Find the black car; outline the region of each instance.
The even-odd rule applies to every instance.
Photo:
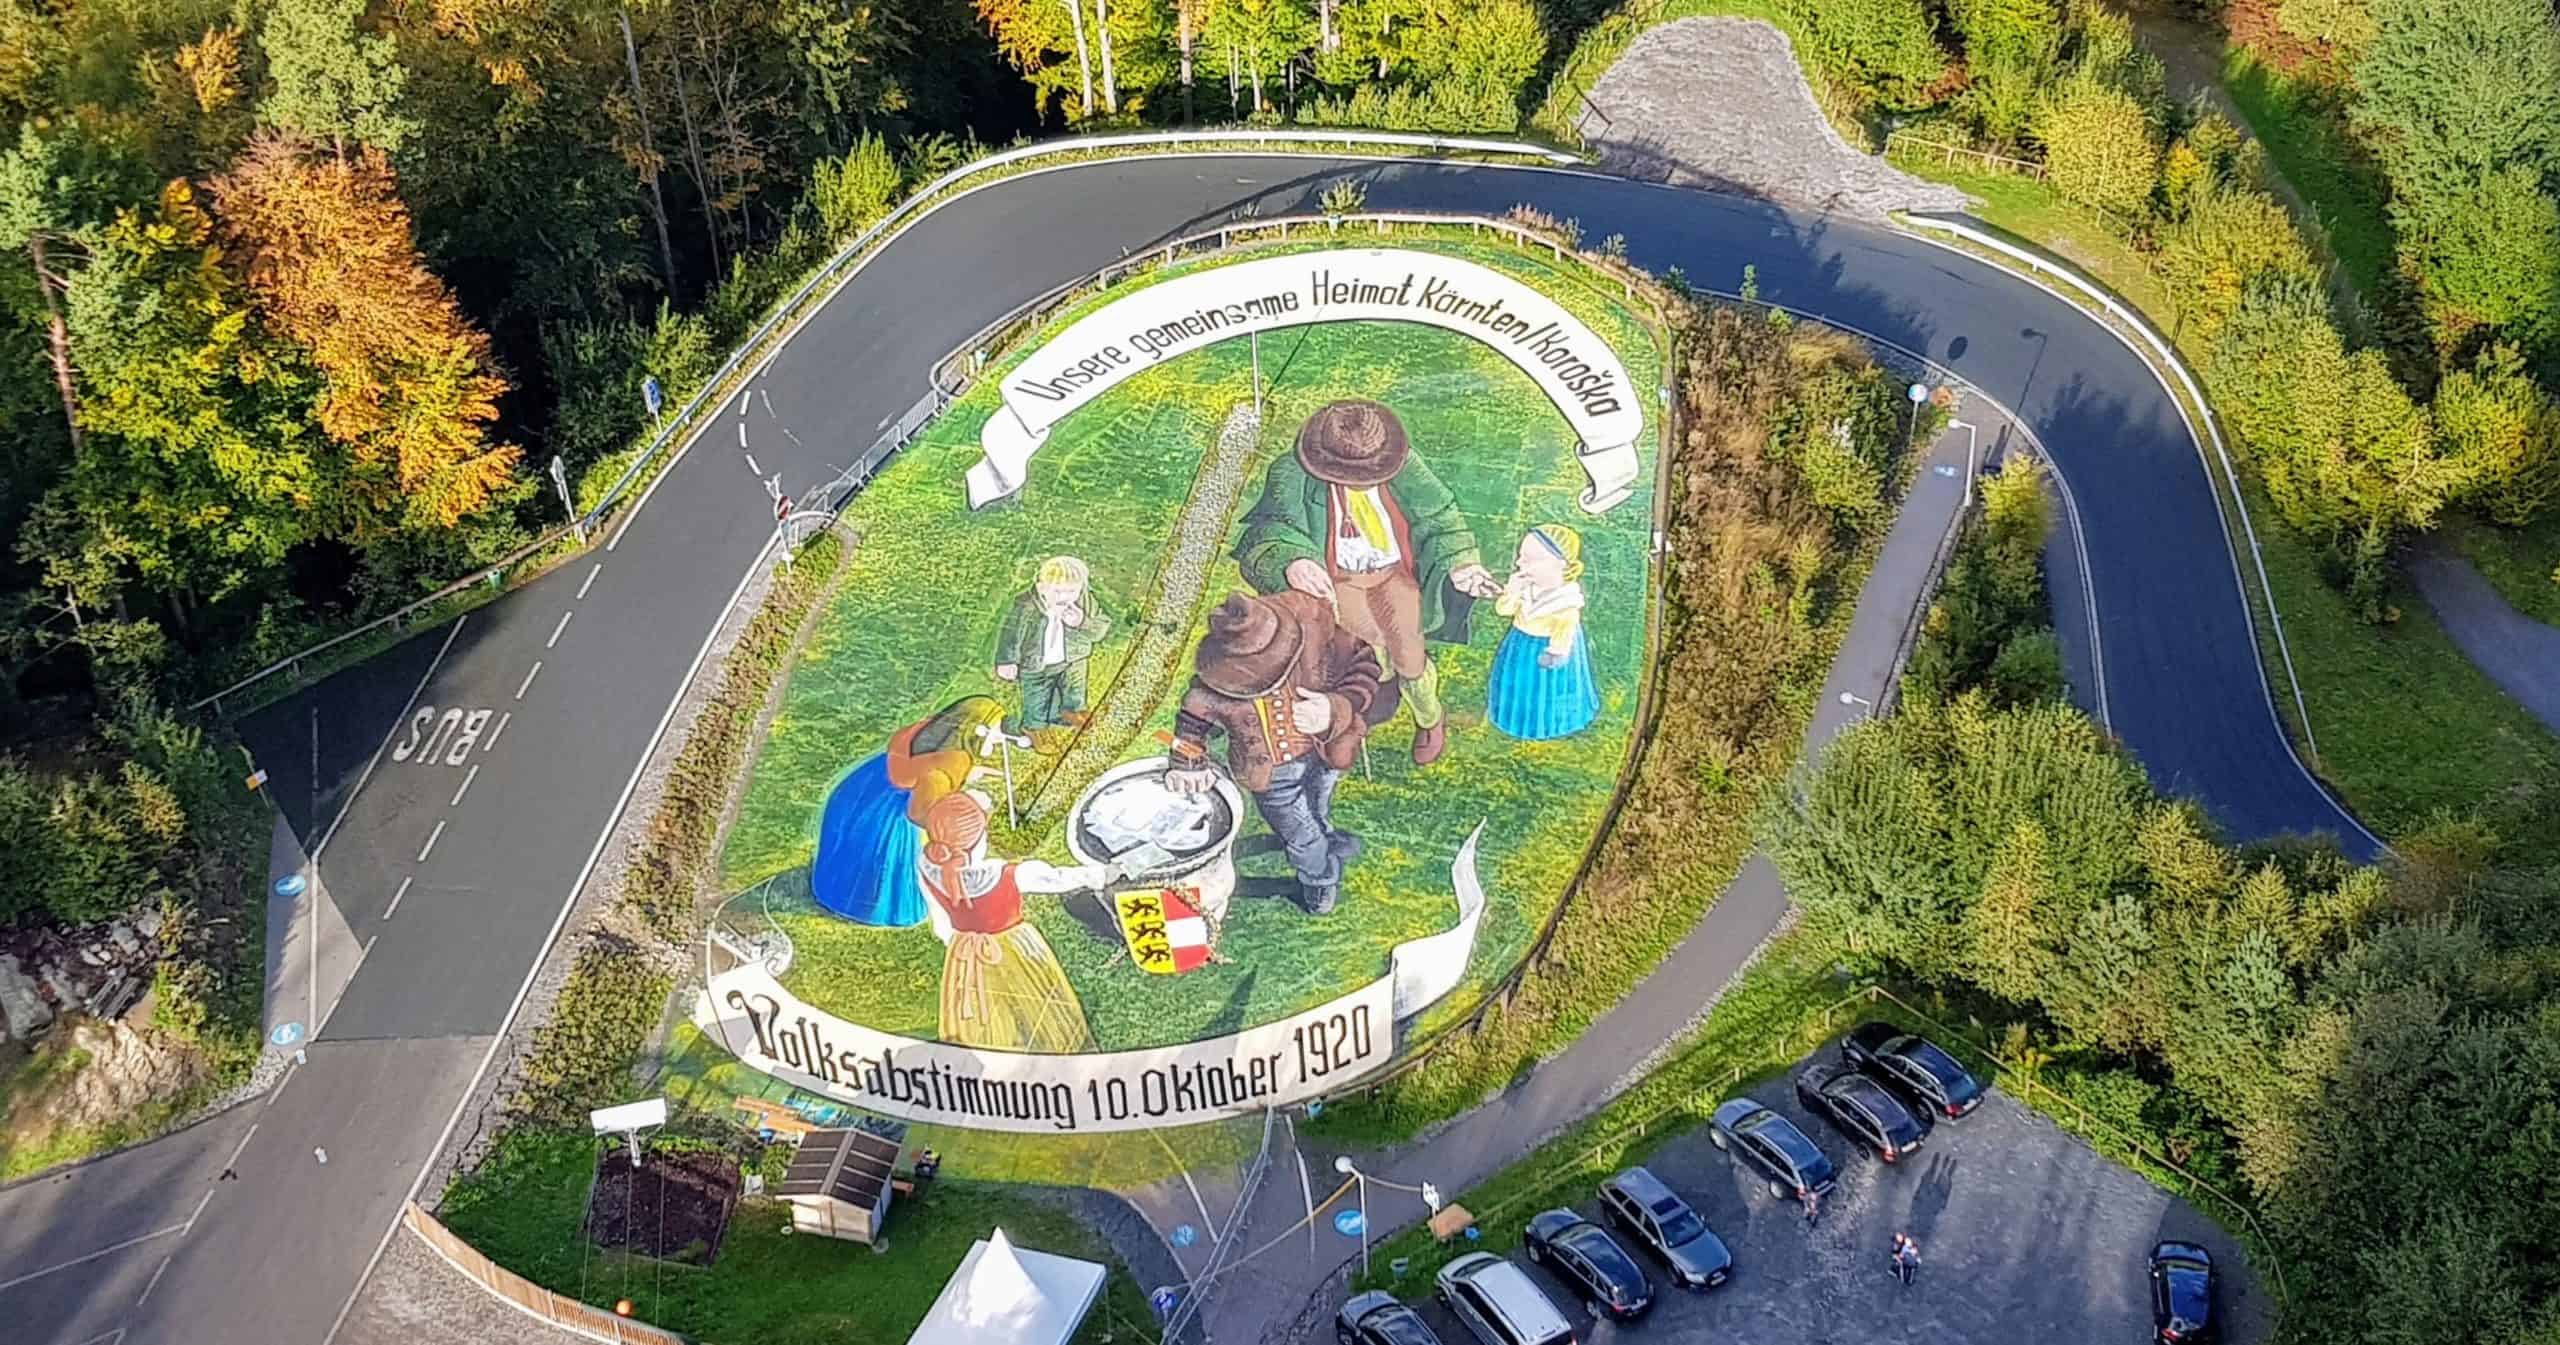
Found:
[[[1646,1168],[1633,1166],[1601,1182],[1598,1192],[1610,1222],[1668,1265],[1674,1283],[1701,1290],[1719,1286],[1729,1278],[1733,1264],[1730,1252],[1694,1209]]]
[[[2156,1345],[2193,1345],[2213,1339],[2212,1303],[2214,1288],[2214,1272],[2209,1252],[2193,1244],[2165,1241],[2154,1246],[2149,1261]]]
[[[1713,1114],[1709,1136],[1715,1147],[1735,1154],[1763,1173],[1775,1198],[1802,1198],[1807,1194],[1827,1194],[1836,1183],[1835,1168],[1827,1156],[1786,1118],[1755,1101],[1741,1097],[1721,1104]]]
[[[1337,1313],[1336,1336],[1341,1345],[1442,1345],[1440,1339],[1415,1310],[1383,1292],[1372,1291],[1353,1296]]]
[[[1642,1317],[1652,1306],[1654,1288],[1639,1266],[1603,1228],[1566,1209],[1544,1211],[1530,1219],[1525,1236],[1525,1251],[1531,1262],[1550,1268],[1591,1303],[1594,1314],[1625,1322]]]
[[[1848,1139],[1874,1152],[1883,1162],[1894,1163],[1922,1144],[1928,1132],[1925,1124],[1874,1079],[1844,1066],[1813,1064],[1795,1078],[1796,1098],[1809,1110],[1825,1118]]]
[[[1930,1115],[1957,1119],[1979,1106],[1985,1087],[1948,1053],[1922,1037],[1883,1022],[1870,1022],[1859,1025],[1842,1040],[1839,1051],[1845,1063],[1874,1077]]]

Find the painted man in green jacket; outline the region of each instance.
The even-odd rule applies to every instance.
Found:
[[[1294,453],[1271,464],[1236,551],[1243,579],[1266,595],[1288,587],[1331,602],[1341,627],[1367,645],[1400,683],[1414,716],[1413,759],[1419,766],[1437,760],[1446,746],[1446,716],[1427,642],[1466,643],[1473,600],[1495,596],[1500,588],[1480,560],[1477,541],[1446,487],[1422,460],[1412,454],[1404,428],[1389,408],[1369,400],[1342,400],[1321,408],[1300,428]]]
[[[992,670],[998,680],[1017,682],[1021,690],[1021,712],[1016,731],[1033,735],[1058,725],[1077,726],[1085,719],[1087,665],[1097,645],[1111,630],[1110,618],[1095,607],[1088,592],[1089,572],[1084,562],[1072,556],[1056,556],[1042,563],[1032,590],[1018,595],[999,623]]]

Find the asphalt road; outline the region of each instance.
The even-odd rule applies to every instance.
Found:
[[[878,255],[770,362],[743,416],[724,408],[607,549],[251,718],[243,727],[281,808],[306,846],[328,834],[320,870],[365,956],[285,1087],[203,1131],[217,1139],[249,1125],[235,1183],[214,1184],[207,1138],[190,1133],[0,1194],[0,1314],[14,1341],[134,1345],[325,1341],[595,854],[702,644],[772,532],[759,472],[801,489],[828,478],[924,392],[928,364],[1020,301],[1150,245],[1238,215],[1313,213],[1323,187],[1346,175],[1366,181],[1370,207],[1498,214],[1522,202],[1580,221],[1587,237],[1624,234],[1635,262],[1729,291],[1753,265],[1760,295],[1946,363],[2033,426],[2075,490],[2088,547],[2112,724],[2165,789],[2198,797],[2237,836],[2340,830],[2359,855],[2373,848],[2297,764],[2272,717],[2203,467],[2165,392],[2132,352],[2070,305],[1971,259],[1895,234],[1788,213],[1769,205],[1575,172],[1262,156],[1157,157],[1027,173],[953,200]],[[437,713],[407,753],[401,707],[412,692]],[[429,753],[445,710],[461,711]]]

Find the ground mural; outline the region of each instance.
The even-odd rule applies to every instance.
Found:
[[[690,1029],[708,1057],[731,1055],[786,1084],[803,1112],[842,1103],[918,1120],[1044,1132],[1176,1123],[1324,1091],[1391,1059],[1401,1043],[1467,1010],[1515,964],[1578,870],[1629,752],[1652,622],[1653,446],[1661,357],[1655,333],[1585,278],[1500,246],[1436,245],[1258,256],[1254,262],[1178,267],[1075,308],[940,420],[847,509],[858,542],[842,582],[792,669],[723,853],[725,953],[753,959],[715,977]],[[1428,296],[1444,312],[1377,321]],[[1257,337],[1221,331],[1230,309]]]

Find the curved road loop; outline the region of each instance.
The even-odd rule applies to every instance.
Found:
[[[1725,197],[1572,171],[1276,155],[1200,155],[1075,164],[1010,178],[953,199],[877,253],[694,441],[608,545],[474,614],[255,715],[243,728],[295,837],[321,851],[318,876],[360,957],[284,1083],[264,1097],[162,1141],[0,1191],[0,1320],[12,1345],[315,1345],[328,1341],[529,980],[713,630],[773,533],[765,476],[801,489],[827,480],[925,392],[929,363],[1023,300],[1156,243],[1234,218],[1314,213],[1323,187],[1346,175],[1366,181],[1370,209],[1500,214],[1521,203],[1579,221],[1587,237],[1623,234],[1637,264],[1729,292],[1753,265],[1761,297],[1930,356],[2018,415],[2062,468],[2080,509],[2112,725],[2165,790],[2199,798],[2236,837],[2327,830],[2368,856],[2374,844],[2302,770],[2275,721],[2199,451],[2162,387],[2131,350],[2070,304],[1970,258],[1891,232]]]

